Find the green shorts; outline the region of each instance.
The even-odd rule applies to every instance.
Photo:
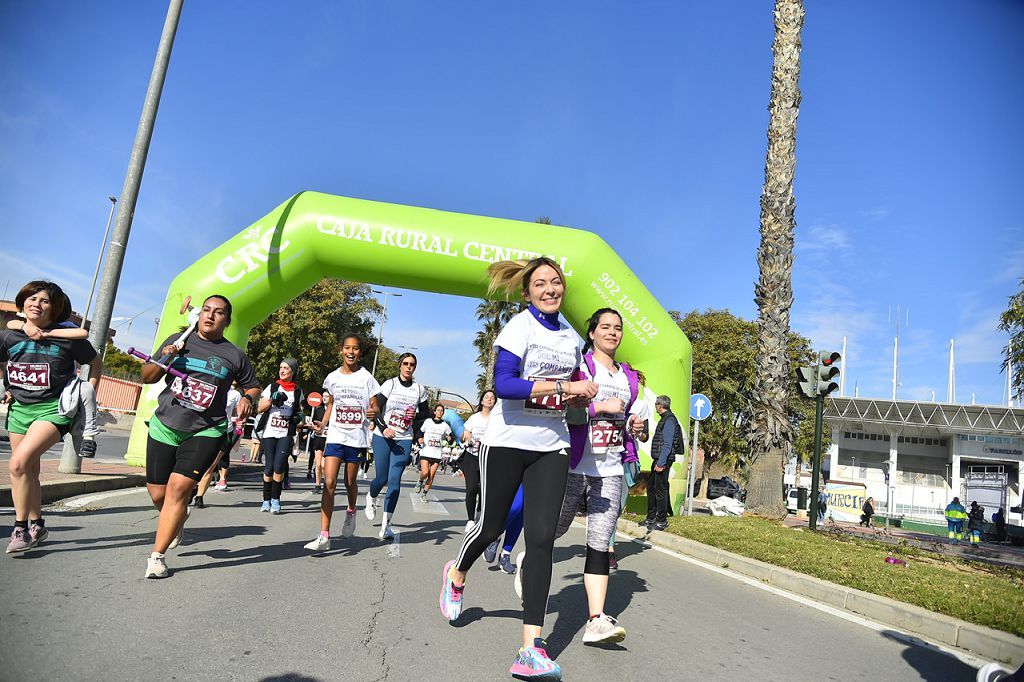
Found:
[[[21,435],[26,434],[32,423],[36,421],[44,421],[52,423],[56,426],[62,437],[70,431],[73,418],[64,416],[59,413],[59,397],[33,404],[24,404],[14,401],[8,407],[8,432]]]
[[[167,427],[154,414],[149,423],[149,436],[158,442],[177,447],[192,437],[223,437],[227,430],[227,420],[198,432],[187,432]]]

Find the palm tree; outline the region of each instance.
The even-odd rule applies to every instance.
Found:
[[[769,111],[768,142],[760,217],[761,240],[757,255],[760,276],[754,292],[759,312],[753,409],[748,437],[753,463],[748,484],[747,513],[781,519],[786,513],[782,492],[783,466],[792,448],[793,434],[787,411],[790,376],[786,350],[790,327],[795,201],[794,192],[796,128],[800,102],[799,82],[801,35],[805,14],[802,0],[776,0],[774,12],[773,68]]]

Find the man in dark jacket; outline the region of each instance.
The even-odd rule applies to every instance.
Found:
[[[670,409],[671,399],[664,394],[656,398],[655,407],[660,417],[651,445],[652,467],[648,480],[648,508],[646,522],[648,528],[654,530],[663,530],[667,528],[667,518],[669,510],[669,472],[677,454],[684,454],[684,442],[680,423]]]

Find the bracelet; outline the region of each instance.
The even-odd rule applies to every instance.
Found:
[[[556,393],[559,395],[563,394],[563,387],[564,381],[562,380],[557,380],[555,381]]]
[[[251,395],[247,393],[243,393],[241,397],[249,400],[251,404],[255,404],[255,400]]]

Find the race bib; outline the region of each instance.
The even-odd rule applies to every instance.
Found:
[[[173,394],[182,406],[197,412],[205,412],[212,405],[217,389],[214,385],[188,375],[184,381],[176,376],[170,387]]]
[[[50,367],[48,363],[31,363],[9,362],[7,366],[9,385],[32,391],[40,391],[50,388]]]
[[[281,430],[282,429],[287,430],[289,427],[289,419],[284,417],[279,414],[273,414],[270,418],[270,422],[269,426],[273,429]]]
[[[593,452],[597,454],[622,450],[624,442],[625,420],[610,420],[603,419],[590,421],[590,441]]]
[[[394,410],[389,411],[386,423],[388,427],[396,431],[404,431],[408,429],[412,422],[414,414],[415,413],[408,409]]]
[[[563,417],[566,407],[561,395],[550,395],[552,396],[533,397],[527,398],[524,403],[524,413],[533,415],[557,417]],[[528,381],[555,381],[554,377],[528,377]]]
[[[441,438],[427,438],[426,443],[427,447],[436,448],[441,448]]]
[[[363,407],[356,405],[351,405],[337,404],[334,409],[334,421],[337,426],[342,429],[352,429],[361,428],[365,420],[365,415]]]

